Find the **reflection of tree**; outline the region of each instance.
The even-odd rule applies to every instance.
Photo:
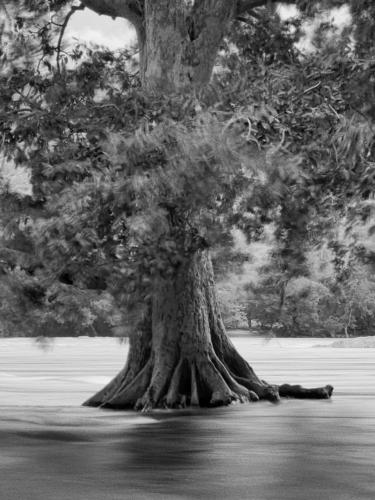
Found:
[[[157,423],[149,425],[143,425],[137,426],[131,431],[130,440],[125,443],[126,452],[131,454],[131,462],[133,466],[143,466],[147,464],[157,470],[168,468],[176,469],[188,466],[192,464],[197,465],[201,460],[199,457],[200,452],[207,450],[211,445],[205,434],[204,426],[199,419],[195,418],[190,413],[185,415],[190,418],[182,417],[162,419]]]
[[[192,476],[196,476],[197,470],[204,474],[204,470],[210,466],[207,459],[215,443],[202,420],[193,413],[187,412],[182,416],[163,419],[153,424],[135,426],[120,444],[121,453],[114,467],[126,472],[128,485],[138,488],[141,483],[143,489],[156,493],[166,493],[171,496],[183,493],[185,483],[192,481]]]

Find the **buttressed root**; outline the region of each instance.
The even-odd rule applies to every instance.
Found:
[[[133,408],[139,411],[147,411],[157,408],[180,408],[200,406],[204,407],[225,406],[237,401],[242,403],[263,400],[277,402],[282,398],[315,399],[330,399],[334,388],[330,385],[317,388],[305,388],[299,385],[284,384],[279,386],[270,384],[262,380],[235,376],[227,365],[214,354],[212,357],[203,356],[193,361],[183,358],[178,361],[170,376],[160,377],[161,367],[157,368],[158,380],[164,379],[164,385],[156,384],[153,375],[156,369],[153,360],[149,359],[136,376],[129,380],[125,369],[107,386],[105,391],[101,391],[84,404],[88,406],[98,406],[110,408]],[[123,383],[119,379],[119,375],[123,378]]]

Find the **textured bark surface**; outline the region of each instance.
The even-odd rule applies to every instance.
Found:
[[[189,87],[199,88],[209,82],[220,44],[229,25],[234,16],[236,5],[235,0],[203,0],[191,6],[183,0],[145,0],[145,34],[141,44],[142,50],[142,63],[141,72],[143,85],[150,89],[174,90]]]

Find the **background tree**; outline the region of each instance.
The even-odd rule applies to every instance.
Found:
[[[349,287],[360,265],[356,256],[353,273],[345,284],[338,274],[317,283],[311,274],[313,269],[306,256],[317,246],[325,246],[327,237],[335,248],[336,225],[347,228],[347,238],[338,238],[345,254],[350,252],[351,233],[361,217],[367,219],[373,215],[362,202],[372,195],[372,150],[373,138],[371,114],[368,104],[373,85],[369,81],[368,65],[372,57],[369,45],[364,51],[362,41],[354,44],[349,36],[359,28],[356,24],[357,15],[366,26],[366,32],[371,33],[371,18],[368,3],[353,7],[354,26],[337,28],[326,22],[318,27],[313,40],[315,47],[311,54],[299,55],[295,45],[302,22],[301,17],[292,23],[293,32],[284,24],[262,19],[249,25],[239,33],[238,47],[242,48],[238,55],[231,55],[231,66],[234,70],[233,82],[245,81],[250,93],[257,92],[258,102],[265,98],[284,128],[288,143],[287,148],[300,155],[299,175],[297,183],[294,175],[288,180],[288,172],[283,172],[265,186],[259,188],[259,198],[251,198],[252,212],[264,215],[266,208],[277,206],[279,211],[271,213],[267,222],[273,221],[276,225],[272,259],[263,270],[261,282],[253,283],[249,308],[253,310],[253,319],[269,328],[278,326],[279,333],[297,335],[309,332],[336,335],[345,331],[341,306],[347,301],[339,290]],[[333,309],[321,307],[314,291],[320,288],[331,296]],[[257,132],[258,141],[267,140],[270,136],[262,125]],[[258,52],[252,47],[262,46],[263,62],[260,66]],[[358,319],[363,313],[367,318],[373,317],[365,312],[366,306],[361,313],[357,310]],[[350,332],[364,332],[351,324]],[[254,232],[250,224],[245,230],[253,237]],[[367,282],[366,288],[371,296],[371,283]],[[265,42],[264,31],[267,26],[269,32]],[[289,303],[285,304],[287,284]],[[315,305],[309,312],[308,302]],[[282,182],[282,188],[274,188]],[[372,334],[371,326],[367,331]]]

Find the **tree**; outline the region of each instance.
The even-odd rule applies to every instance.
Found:
[[[187,405],[223,405],[231,402],[263,399],[276,400],[283,396],[319,398],[330,398],[332,386],[310,389],[286,384],[278,387],[261,380],[237,351],[226,334],[217,302],[210,252],[216,233],[223,234],[239,193],[256,175],[256,168],[265,158],[251,143],[251,129],[239,113],[231,111],[229,121],[217,117],[227,109],[208,105],[216,89],[210,83],[217,55],[233,22],[267,3],[256,0],[233,1],[223,0],[204,0],[192,3],[183,1],[84,0],[81,4],[101,14],[128,19],[135,27],[138,36],[141,94],[132,93],[138,106],[145,98],[155,117],[140,127],[123,123],[124,135],[113,132],[106,134],[90,128],[89,119],[100,114],[93,100],[82,102],[79,78],[71,81],[69,71],[62,67],[61,46],[57,52],[57,70],[49,81],[41,74],[32,84],[37,94],[43,93],[44,104],[39,101],[37,113],[28,109],[29,122],[25,121],[17,130],[24,138],[34,137],[33,126],[46,134],[43,148],[30,148],[29,159],[33,166],[33,181],[40,190],[40,201],[49,213],[39,222],[44,228],[39,234],[39,250],[44,266],[59,260],[60,266],[55,268],[56,276],[80,276],[80,282],[87,282],[84,270],[97,265],[99,279],[119,271],[117,286],[129,288],[138,311],[138,320],[131,337],[127,363],[124,368],[108,385],[87,401],[86,405],[119,408],[133,407],[144,410],[156,407],[177,407]],[[96,78],[99,70],[93,65],[82,63],[81,77]],[[273,154],[279,163],[290,166],[294,160],[273,148]],[[102,128],[122,117],[113,110],[102,118]],[[59,142],[50,153],[51,129],[59,131]],[[78,127],[67,115],[82,109]],[[12,76],[30,84],[30,75],[21,72]],[[17,141],[13,130],[7,130],[10,142]],[[14,112],[13,92],[6,104]],[[48,52],[51,48],[47,34],[43,39]],[[95,91],[86,82],[86,96]],[[75,140],[66,141],[66,127]],[[119,93],[116,102],[107,105],[119,109]],[[107,56],[102,54],[96,61],[99,66]],[[83,110],[86,104],[92,114]],[[212,230],[213,220],[218,226]]]

